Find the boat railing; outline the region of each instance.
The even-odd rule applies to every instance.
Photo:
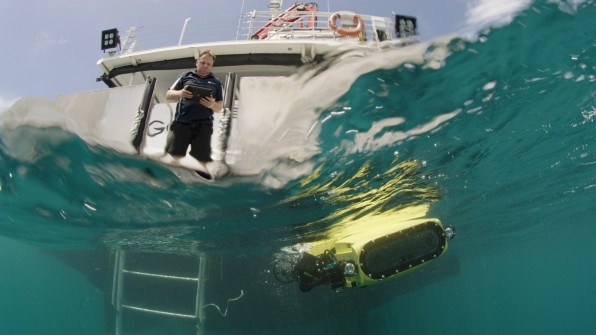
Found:
[[[348,17],[342,21],[345,28],[346,23],[355,25],[352,20],[354,14],[359,16],[362,20],[364,24],[364,28],[361,34],[342,35],[332,30],[329,26],[329,20],[336,12],[302,11],[295,11],[272,12],[270,11],[253,11],[241,21],[241,25],[239,29],[239,37],[243,39],[262,40],[307,39],[356,39],[362,41],[381,41],[395,39],[394,24],[391,18],[378,17],[374,16],[357,14],[346,12],[339,12]],[[336,23],[341,27],[342,23]]]
[[[154,30],[150,27],[132,27],[128,29],[120,42],[119,50],[110,52],[110,55],[120,55],[129,54],[137,51],[165,47],[169,47],[208,42],[240,40],[284,40],[307,39],[321,39],[346,41],[379,42],[398,39],[406,44],[415,42],[415,36],[397,37],[395,31],[395,22],[390,18],[358,14],[364,25],[362,33],[343,36],[329,28],[329,18],[336,13],[313,11],[252,11],[234,17],[228,16],[202,20],[200,25],[186,19],[184,25],[174,24],[165,24],[158,30]],[[349,24],[353,24],[352,18],[355,13],[345,12],[338,12],[347,15],[336,23],[339,27],[350,28]],[[230,28],[233,24],[237,26],[235,33]],[[412,29],[412,35],[416,34]]]

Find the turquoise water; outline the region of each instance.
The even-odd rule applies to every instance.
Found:
[[[172,172],[154,163],[89,145],[77,137],[57,129],[19,128],[24,144],[13,148],[4,139],[14,131],[3,130],[0,134],[0,229],[2,254],[0,284],[0,334],[104,334],[113,332],[113,312],[109,307],[111,283],[110,258],[106,250],[117,246],[168,251],[199,249],[222,259],[234,275],[209,298],[222,306],[242,288],[246,296],[231,304],[227,318],[208,309],[206,334],[312,334],[335,333],[358,334],[589,334],[594,328],[596,260],[593,249],[596,185],[596,5],[588,1],[575,10],[539,1],[507,25],[484,32],[474,41],[455,39],[449,45],[450,53],[438,69],[415,63],[363,74],[334,106],[322,111],[321,154],[312,158],[321,173],[309,184],[293,181],[281,189],[266,189],[253,181],[213,186],[182,183]],[[268,270],[271,257],[279,248],[314,237],[333,223],[332,213],[351,206],[358,195],[387,183],[392,178],[403,178],[394,195],[377,204],[380,209],[431,201],[430,215],[456,227],[458,233],[444,256],[420,270],[391,282],[336,294],[324,286],[302,294],[295,285],[278,284]],[[158,323],[138,324],[133,334],[184,334],[186,325]],[[390,170],[394,165],[416,161],[416,171]],[[330,196],[345,181],[348,190],[346,198]],[[370,136],[364,144],[356,138],[355,131]],[[364,176],[352,178],[363,165],[368,168]],[[387,124],[372,135],[371,125]],[[312,188],[329,183],[321,192]],[[350,111],[337,117],[336,111]],[[414,185],[410,192],[399,191]],[[391,122],[400,116],[404,122]]]

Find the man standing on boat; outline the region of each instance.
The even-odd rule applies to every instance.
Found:
[[[177,161],[185,156],[190,145],[190,155],[199,161],[205,172],[208,172],[207,163],[211,161],[211,138],[213,131],[213,112],[221,112],[223,108],[223,90],[221,82],[211,72],[216,56],[212,51],[207,50],[200,53],[196,61],[196,69],[182,74],[173,84],[167,92],[165,97],[169,101],[178,101],[174,118],[169,131],[165,150]],[[193,93],[197,88],[203,91],[207,90],[211,91],[211,95],[207,95],[198,99],[193,99]],[[203,177],[210,179],[210,175],[204,175],[198,171],[196,172]]]

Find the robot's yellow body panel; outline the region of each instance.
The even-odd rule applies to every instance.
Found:
[[[369,215],[350,222],[340,222],[329,229],[326,239],[313,242],[295,268],[302,290],[307,291],[317,285],[325,283],[336,289],[347,287],[363,287],[396,277],[420,266],[442,255],[447,250],[447,241],[452,235],[453,231],[450,226],[446,231],[438,219],[426,218],[427,206],[421,205],[397,211]]]

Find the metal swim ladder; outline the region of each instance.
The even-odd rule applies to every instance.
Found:
[[[162,254],[142,252],[128,252],[118,249],[115,256],[112,295],[112,304],[116,310],[116,335],[123,335],[124,323],[124,316],[134,312],[139,315],[154,316],[191,320],[195,319],[196,335],[203,335],[205,318],[203,310],[207,264],[206,254],[186,255]],[[189,298],[194,296],[194,302]]]

